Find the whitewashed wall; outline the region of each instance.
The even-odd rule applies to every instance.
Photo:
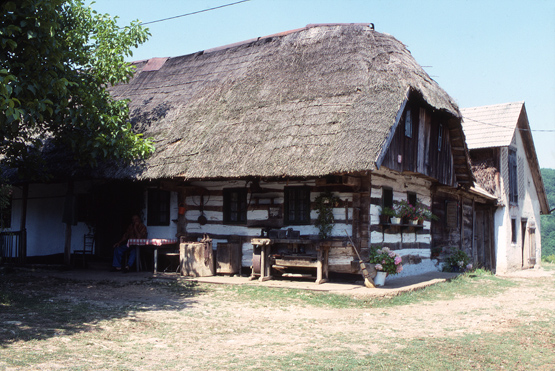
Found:
[[[41,256],[57,254],[64,252],[66,224],[62,221],[67,190],[67,183],[55,183],[53,184],[33,184],[29,186],[26,223],[27,237],[27,256]],[[13,195],[11,231],[19,231],[22,212],[21,188],[15,187]],[[71,251],[83,248],[83,235],[89,231],[85,223],[79,223],[72,227]],[[85,193],[90,186],[91,182],[74,182],[74,193]]]
[[[521,221],[526,218],[526,227],[524,259],[524,267],[528,267],[529,230],[530,226],[535,226],[536,266],[541,263],[541,240],[540,209],[539,200],[520,133],[517,129],[510,145],[516,149],[517,158],[518,190],[518,205],[509,205],[509,180],[508,157],[509,148],[505,147],[500,149],[500,168],[501,200],[504,207],[498,209],[494,218],[495,225],[497,272],[501,273],[519,270],[523,268],[523,238],[521,226]],[[517,236],[516,242],[512,242],[512,231],[511,222],[512,218],[516,219]]]
[[[186,204],[187,210],[185,215],[187,222],[187,233],[204,234],[215,236],[213,245],[216,249],[218,242],[225,243],[230,241],[220,236],[234,235],[243,237],[242,250],[242,265],[249,268],[252,263],[252,246],[249,242],[251,238],[260,236],[262,227],[250,227],[246,225],[223,225],[223,195],[204,196],[204,215],[209,222],[204,225],[199,224],[198,219],[201,214],[200,208],[200,195],[186,196]],[[247,213],[248,223],[268,221],[270,217],[265,205],[270,205],[270,198],[273,199],[273,205],[281,208],[283,213],[284,191],[285,186],[315,186],[315,180],[303,181],[261,182],[259,187],[271,189],[272,193],[261,193],[257,208],[255,207],[249,191],[247,195],[247,202],[251,200]],[[344,206],[333,209],[334,217],[336,221],[332,231],[332,237],[345,237],[344,229],[351,230],[352,214],[352,207],[348,207],[346,212]],[[201,187],[213,192],[219,192],[226,188],[239,188],[247,186],[245,181],[214,181],[210,182],[194,182],[193,185]],[[290,225],[281,227],[282,230],[292,229],[300,232],[301,236],[318,236],[319,230],[315,225]],[[352,201],[352,193],[334,192],[334,196],[338,197],[350,205]],[[311,203],[322,193],[316,192],[311,192]],[[317,216],[317,211],[311,210],[311,219],[313,223]],[[217,211],[209,210],[216,207]]]
[[[420,233],[406,229],[401,233],[385,233],[379,224],[380,206],[374,202],[370,208],[371,231],[370,236],[370,246],[401,246],[395,251],[403,257],[403,265],[404,269],[402,273],[391,277],[394,278],[421,274],[426,272],[442,270],[437,261],[431,259],[431,221],[424,221],[423,227]],[[381,200],[383,187],[393,189],[393,200],[394,204],[402,200],[407,200],[407,192],[416,193],[417,200],[429,207],[432,201],[431,182],[427,180],[409,175],[400,175],[385,168],[372,172],[372,179],[371,200]],[[423,248],[414,247],[422,246]]]

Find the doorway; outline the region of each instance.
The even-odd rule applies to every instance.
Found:
[[[121,237],[130,223],[133,214],[138,214],[144,222],[144,215],[141,214],[145,207],[144,200],[144,186],[140,183],[129,181],[117,181],[97,186],[93,190],[95,230],[95,236],[96,244],[95,255],[100,258],[105,259],[111,259],[113,251],[112,247]]]

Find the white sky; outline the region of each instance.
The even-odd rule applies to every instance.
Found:
[[[251,0],[244,3],[149,25],[151,38],[134,52],[133,60],[184,55],[211,48],[297,28],[313,23],[374,23],[376,31],[391,34],[406,45],[417,61],[457,102],[461,108],[520,101],[525,101],[539,162],[542,168],[555,168],[555,0],[292,0]],[[235,0],[96,0],[92,7],[101,13],[119,16],[119,25],[125,25],[136,19],[146,22],[197,11],[239,1]]]

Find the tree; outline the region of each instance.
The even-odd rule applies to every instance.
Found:
[[[542,248],[542,257],[546,257],[551,255],[555,255],[555,214],[541,215],[541,226]],[[550,208],[555,207],[555,169],[542,168],[541,173],[543,180],[549,205]]]
[[[127,161],[148,156],[154,150],[151,142],[134,133],[128,120],[129,111],[126,101],[115,101],[105,89],[110,85],[127,82],[133,75],[133,67],[124,61],[124,57],[133,55],[131,49],[146,41],[150,33],[136,21],[123,28],[117,27],[117,18],[99,14],[79,0],[14,0],[3,2],[0,7],[0,112],[0,156],[4,164],[27,171],[26,177],[32,174],[41,152],[47,144],[68,150],[80,164],[96,165],[99,161],[117,159]]]

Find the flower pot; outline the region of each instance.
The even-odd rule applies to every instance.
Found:
[[[391,220],[391,224],[400,224],[401,220],[401,218],[397,217],[391,217],[390,220]]]
[[[374,279],[374,285],[377,286],[384,286],[387,273],[382,271],[378,271],[376,276]]]
[[[416,225],[418,224],[418,220],[409,220],[409,224],[412,225]]]
[[[382,224],[386,224],[390,223],[390,216],[386,215],[380,215],[379,217],[381,225]]]

